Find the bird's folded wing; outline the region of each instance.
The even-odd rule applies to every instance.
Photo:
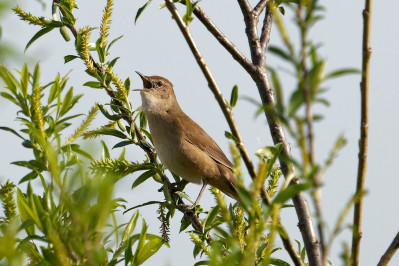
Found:
[[[186,140],[197,147],[203,151],[214,160],[219,163],[231,169],[233,168],[233,165],[228,159],[221,149],[211,137],[198,125],[190,118],[187,116],[188,119],[180,120],[183,124],[183,129],[186,136]]]

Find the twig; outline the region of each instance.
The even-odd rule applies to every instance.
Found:
[[[364,190],[364,186],[366,174],[367,158],[368,130],[368,101],[369,79],[369,70],[371,53],[370,40],[371,18],[372,4],[372,0],[365,0],[365,7],[363,11],[363,24],[362,63],[362,78],[360,88],[361,86],[361,125],[360,127],[361,135],[359,143],[359,158],[357,180],[356,193],[362,193]],[[362,217],[363,197],[361,196],[358,202],[355,203],[354,210],[352,245],[352,265],[356,266],[359,264],[360,242],[362,236],[361,225]]]
[[[126,115],[122,118],[130,125],[133,124],[135,132],[139,140],[138,146],[147,154],[151,162],[156,163],[157,159],[156,158],[156,152],[143,144],[142,141],[144,141],[144,137],[136,123],[133,122],[131,115],[127,113],[127,111],[122,108],[120,108],[121,113]],[[198,216],[193,213],[185,208],[180,206],[185,204],[180,198],[180,205],[176,205],[176,208],[183,213],[186,218],[190,221],[195,230],[202,232],[203,228],[199,220]],[[110,86],[106,88],[108,94],[115,102],[119,107],[124,107],[124,103],[118,100],[114,90]],[[172,189],[170,185],[169,187],[170,182],[168,178],[164,172],[161,176],[162,181],[168,183],[168,189],[170,194],[173,196],[174,192]],[[68,24],[67,26],[71,31],[75,38],[77,37],[78,33],[77,29],[73,26]],[[90,54],[90,61],[92,61],[94,67],[102,73],[103,71],[95,61]],[[60,3],[60,0],[52,0],[56,3]],[[65,12],[61,9],[63,16],[66,16]],[[206,240],[208,241],[211,239],[209,238]]]
[[[261,0],[255,7],[253,10],[253,12],[259,16],[263,11],[265,7],[266,7],[269,0]]]
[[[193,12],[194,14],[201,22],[207,29],[216,39],[232,56],[247,72],[255,72],[252,64],[237,48],[215,25],[212,21],[198,5],[196,5]],[[185,1],[181,1],[180,3],[185,4]]]
[[[269,7],[266,8],[265,16],[262,28],[260,40],[261,47],[262,51],[265,51],[269,42],[272,23],[272,15],[273,15]]]
[[[377,266],[383,266],[388,265],[389,262],[393,256],[399,248],[399,231],[398,233],[388,248],[384,254],[381,258]]]
[[[172,15],[183,35],[204,75],[208,82],[208,84],[216,99],[228,123],[233,135],[237,138],[238,142],[236,144],[252,179],[256,179],[256,172],[249,155],[243,143],[234,118],[232,110],[227,106],[214,78],[208,68],[195,43],[188,28],[185,25],[175,6],[171,0],[166,0],[165,3]],[[296,251],[279,217],[278,218],[278,223],[284,233],[279,232],[284,246],[296,265],[303,265],[300,257]],[[271,200],[264,188],[261,191],[261,196],[266,205],[271,205]]]

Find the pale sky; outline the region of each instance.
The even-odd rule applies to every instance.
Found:
[[[395,201],[399,183],[394,170],[397,163],[395,150],[399,149],[399,141],[397,137],[399,116],[395,106],[399,95],[396,78],[399,70],[399,37],[396,29],[399,24],[399,2],[395,0],[377,1],[373,5],[371,40],[372,52],[370,86],[369,150],[366,188],[369,192],[364,201],[363,224],[363,236],[361,244],[360,265],[375,265],[399,230],[399,217]],[[160,75],[168,79],[174,84],[177,98],[183,110],[209,133],[231,159],[224,132],[228,127],[221,112],[181,34],[167,9],[158,10],[161,1],[153,1],[134,26],[135,14],[145,1],[115,1],[110,39],[125,35],[111,50],[110,58],[121,56],[114,69],[122,79],[130,77],[133,88],[141,88],[141,80],[133,71],[139,71],[146,75]],[[354,193],[357,170],[357,152],[360,123],[360,75],[351,75],[328,82],[326,97],[331,103],[330,107],[315,105],[315,112],[323,115],[325,119],[315,125],[316,145],[316,160],[323,164],[338,135],[343,134],[348,141],[325,176],[323,191],[323,209],[327,226],[326,232],[332,229],[341,210]],[[325,18],[310,31],[310,39],[323,44],[320,52],[327,60],[326,72],[341,68],[361,68],[362,11],[365,1],[323,1],[326,7]],[[105,92],[81,86],[91,78],[83,72],[83,65],[78,59],[64,65],[64,55],[75,54],[73,42],[64,42],[59,32],[55,30],[35,42],[26,53],[31,67],[38,61],[41,66],[41,83],[50,82],[58,72],[64,75],[71,70],[69,85],[74,87],[75,93],[85,93],[75,111],[86,114],[94,102],[107,103],[109,99]],[[198,20],[194,20],[190,25],[194,39],[225,97],[229,98],[232,87],[237,83],[240,96],[248,96],[259,99],[257,89],[248,75],[206,30]],[[222,31],[249,58],[243,19],[236,1],[204,0],[199,4]],[[254,119],[255,106],[240,98],[234,113],[246,146],[255,161],[254,151],[258,148],[273,144],[263,115]],[[178,234],[181,214],[177,212],[171,223],[171,248],[164,247],[143,265],[191,265],[195,263],[192,255],[193,245],[185,233]],[[24,169],[9,163],[32,158],[30,152],[21,146],[18,139],[9,133],[0,130],[0,183],[10,179],[16,182],[28,172]],[[117,184],[115,197],[124,197],[130,207],[152,200],[162,200],[162,194],[157,191],[160,185],[150,180],[131,192],[131,184],[138,174],[126,177]],[[2,19],[3,41],[12,42],[17,50],[22,53],[25,45],[39,28],[18,20],[14,14]],[[98,27],[106,1],[88,0],[77,2],[80,8],[76,13],[78,18],[77,28],[87,25]],[[17,107],[0,97],[0,126],[19,128],[15,118]],[[293,239],[299,239],[302,243],[294,208],[282,210],[282,220]],[[342,242],[351,243],[350,229],[345,229],[334,243],[330,259],[334,265],[341,265]],[[148,233],[158,234],[160,223],[156,218],[156,206],[139,209],[149,225]],[[43,10],[37,1],[19,1],[21,6],[35,15],[50,16],[50,6]],[[132,161],[144,160],[144,154],[138,147],[128,146],[126,158]],[[292,91],[294,82],[289,75],[282,74],[285,99]],[[268,64],[278,69],[280,73],[289,66],[272,56],[267,56]],[[290,23],[292,18],[288,13],[284,18],[292,41],[297,41],[297,31]],[[215,203],[210,193],[206,191],[200,203],[206,211]],[[186,193],[195,198],[200,189],[198,185],[187,185]],[[279,34],[273,25],[270,44],[280,45]],[[131,92],[130,98],[135,108],[141,104],[139,95]],[[285,251],[281,250],[274,255],[291,263]],[[92,128],[104,124],[105,120],[99,115]],[[106,137],[107,147],[112,147],[118,140]],[[391,265],[399,265],[399,254],[391,260]],[[352,223],[352,210],[346,221],[347,226]],[[23,64],[19,62],[11,65],[19,70]],[[294,157],[298,154],[298,149],[292,144]],[[129,220],[131,214],[127,213],[121,220]],[[120,153],[121,149],[113,151],[114,157]],[[99,145],[92,141],[90,145],[96,145],[99,152]],[[80,119],[75,119],[76,126],[80,124]],[[313,214],[313,204],[308,200]]]

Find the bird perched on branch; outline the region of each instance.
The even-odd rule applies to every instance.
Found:
[[[195,202],[191,207],[195,207],[198,204],[207,184],[212,185],[230,197],[237,199],[237,192],[236,188],[237,180],[232,171],[233,165],[213,139],[196,123],[188,116],[183,112],[178,103],[174,92],[172,83],[168,80],[159,76],[145,76],[138,72],[137,73],[143,81],[143,89],[139,89],[142,100],[142,108],[147,118],[154,146],[159,157],[163,164],[173,173],[181,177],[186,181],[199,184],[202,182],[203,186]]]

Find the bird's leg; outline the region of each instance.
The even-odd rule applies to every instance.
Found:
[[[208,183],[209,182],[205,179],[203,179],[203,185],[197,198],[193,205],[189,206],[188,209],[192,209],[196,207],[195,206],[199,203],[200,199],[201,198],[204,191]]]

